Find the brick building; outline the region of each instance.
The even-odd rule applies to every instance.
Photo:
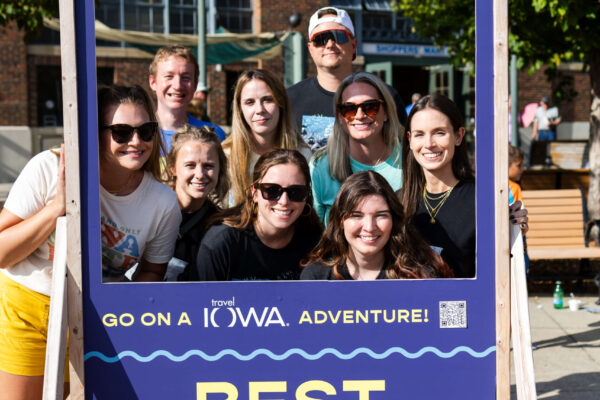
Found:
[[[207,14],[207,28],[213,31],[217,25],[237,33],[282,32],[292,30],[301,33],[306,38],[309,16],[318,8],[331,5],[347,9],[354,20],[359,47],[355,68],[375,73],[397,89],[407,105],[413,92],[427,93],[438,91],[453,97],[461,106],[471,127],[474,114],[474,80],[469,69],[454,68],[448,64],[447,49],[436,49],[430,42],[415,35],[410,20],[392,11],[387,0],[308,0],[303,2],[284,0],[212,0],[213,6]],[[0,102],[0,183],[13,181],[27,160],[42,149],[61,141],[62,127],[60,60],[57,33],[46,29],[36,41],[26,45],[21,32],[12,24],[5,28],[0,27],[0,78],[3,84]],[[196,33],[197,21],[196,1],[182,0],[143,2],[128,0],[103,0],[96,10],[96,18],[112,28],[167,33]],[[147,71],[153,55],[122,43],[97,42],[97,80],[102,83],[141,84],[148,88]],[[207,66],[207,85],[212,88],[209,98],[208,111],[212,121],[222,126],[229,125],[233,86],[240,71],[252,68],[264,68],[279,72],[283,78],[289,66],[283,54],[271,60],[242,62]],[[573,87],[579,94],[574,100],[561,105],[560,110],[566,124],[561,124],[561,128],[584,132],[590,106],[589,77],[575,65],[569,66],[562,72],[573,77]],[[549,83],[541,71],[531,75],[519,72],[519,107],[538,101],[542,95],[550,95],[557,82]],[[302,15],[300,25],[292,28],[287,21],[294,12]],[[316,72],[309,58],[306,62],[307,76]]]

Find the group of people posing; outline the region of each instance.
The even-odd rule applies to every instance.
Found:
[[[227,139],[219,128],[191,118],[185,111],[198,80],[198,66],[191,51],[177,45],[159,50],[150,68],[150,87],[156,94],[157,108],[143,87],[109,86],[98,90],[98,128],[103,282],[162,281],[166,272],[169,280],[198,281],[267,280],[372,280],[379,279],[468,278],[475,277],[475,178],[464,141],[465,127],[457,105],[439,93],[423,97],[412,108],[406,120],[403,105],[399,108],[389,87],[374,75],[363,72],[349,74],[337,85],[330,105],[333,125],[325,146],[313,153],[301,135],[290,99],[280,79],[265,69],[242,72],[234,89],[232,130]],[[56,218],[65,214],[65,152],[50,149],[35,156],[19,175],[0,214],[0,387],[10,388],[7,399],[41,390]],[[311,52],[328,50],[334,55],[357,43],[347,26],[349,19],[341,10],[328,8],[325,13],[313,16],[309,30]],[[526,210],[511,209],[511,221],[527,226]],[[321,71],[332,67],[322,60]]]

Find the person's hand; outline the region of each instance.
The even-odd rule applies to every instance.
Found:
[[[65,215],[66,211],[66,203],[65,164],[65,155],[64,144],[62,144],[61,149],[59,161],[57,181],[56,190],[56,194],[54,199],[53,204],[56,208],[57,216],[61,216]]]
[[[517,201],[509,206],[509,215],[511,223],[520,226],[523,235],[525,235],[529,229],[528,224],[527,210],[524,208],[522,208],[522,201]]]

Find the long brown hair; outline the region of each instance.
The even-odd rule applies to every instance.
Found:
[[[149,120],[153,122],[157,122],[154,109],[154,105],[150,97],[143,87],[136,85],[129,87],[116,85],[112,85],[98,89],[98,121],[99,125],[98,132],[102,132],[102,126],[107,125],[107,114],[111,107],[123,104],[131,104],[141,106],[149,116]],[[152,150],[149,158],[141,169],[152,173],[155,179],[162,181],[162,176],[160,155],[165,153],[165,148],[161,134],[157,126],[157,129],[152,140]],[[102,141],[100,141],[101,147],[100,146],[101,155],[104,150],[102,147]]]
[[[262,155],[258,160],[254,169],[252,184],[260,182],[269,169],[277,165],[288,164],[292,164],[298,167],[304,177],[306,184],[309,188],[305,209],[302,214],[295,223],[296,228],[310,232],[322,232],[321,223],[312,206],[313,200],[312,195],[310,173],[308,163],[302,154],[295,150],[277,149]],[[213,222],[222,222],[227,225],[237,229],[243,229],[253,224],[257,216],[255,210],[251,184],[246,188],[244,201],[240,204],[234,207],[224,210],[214,217]]]
[[[282,82],[269,71],[258,69],[243,72],[239,77],[235,87],[233,103],[232,128],[231,134],[223,143],[223,148],[230,153],[230,176],[232,185],[234,204],[238,204],[244,200],[246,190],[250,183],[250,170],[249,161],[254,150],[254,141],[251,129],[244,117],[241,107],[241,93],[246,84],[255,79],[262,81],[267,85],[279,110],[279,119],[273,144],[277,148],[297,150],[302,146],[307,146],[296,128],[292,113],[291,103]]]
[[[411,217],[417,212],[423,194],[423,190],[425,183],[425,178],[422,167],[417,162],[410,148],[408,137],[411,130],[411,123],[412,119],[417,112],[427,109],[433,109],[442,113],[449,119],[455,134],[464,126],[463,118],[456,104],[446,96],[436,93],[422,98],[413,106],[407,120],[407,133],[403,135],[402,142],[402,158],[403,186],[400,192],[400,199],[406,210],[407,215]],[[464,139],[461,144],[455,147],[454,155],[452,161],[452,171],[456,178],[462,181],[472,181],[475,179],[473,170],[467,152],[467,148]]]
[[[219,173],[217,179],[217,184],[214,190],[208,194],[208,198],[215,205],[221,205],[227,194],[229,189],[228,164],[227,158],[224,153],[219,139],[212,129],[207,127],[194,127],[186,124],[183,128],[178,129],[171,137],[171,148],[166,157],[166,165],[165,172],[166,178],[164,182],[174,190],[177,177],[173,175],[171,170],[175,168],[177,156],[183,145],[189,141],[194,141],[205,144],[208,144],[214,147],[218,155]]]
[[[307,264],[313,262],[318,262],[333,269],[333,276],[337,279],[344,279],[338,269],[344,267],[350,251],[349,245],[345,237],[343,229],[343,223],[345,219],[349,218],[364,197],[371,195],[378,195],[384,198],[390,210],[392,218],[392,231],[388,242],[383,249],[385,256],[384,266],[386,277],[390,279],[411,279],[453,277],[452,273],[449,268],[444,262],[421,237],[414,227],[408,222],[402,206],[389,184],[381,175],[372,171],[361,171],[350,176],[343,184],[330,211],[328,224],[320,241],[310,256]]]

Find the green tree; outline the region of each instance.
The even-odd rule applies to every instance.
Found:
[[[588,200],[588,209],[591,219],[600,219],[600,47],[597,42],[600,35],[600,5],[598,0],[508,0],[509,26],[509,51],[518,56],[518,67],[536,70],[545,64],[548,68],[548,78],[556,77],[557,66],[564,62],[582,61],[589,72],[591,84],[592,105],[590,115],[590,141],[589,145],[590,177]],[[418,2],[411,0],[392,0],[392,6],[414,21],[414,28],[421,37],[431,37],[438,46],[450,46],[452,55],[452,63],[459,64],[474,60],[475,48],[475,0],[422,0]],[[558,93],[557,100],[561,100],[563,93]],[[598,243],[598,232],[594,232]]]
[[[43,21],[44,17],[51,17],[58,14],[58,0],[2,0],[0,3],[0,25],[5,26],[11,21],[15,21],[18,27],[25,32],[25,39],[30,40],[38,35],[43,26]]]

